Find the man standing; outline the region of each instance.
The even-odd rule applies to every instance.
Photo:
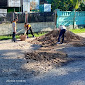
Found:
[[[27,37],[28,39],[28,30],[30,30],[31,33],[34,38],[34,35],[32,31],[31,25],[28,23],[29,24],[25,23],[24,28],[27,28],[25,29],[27,32],[26,31]]]
[[[60,25],[59,28],[59,35],[57,44],[62,44],[64,40],[64,35],[66,31],[66,27],[62,25]],[[62,42],[60,42],[60,38],[62,37]]]
[[[12,22],[13,31],[12,40],[13,41],[15,42],[16,40],[15,36],[16,34],[16,23],[17,19],[13,19],[15,20]]]

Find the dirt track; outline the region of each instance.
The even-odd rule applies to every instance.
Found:
[[[75,33],[80,36],[85,37],[85,33]]]

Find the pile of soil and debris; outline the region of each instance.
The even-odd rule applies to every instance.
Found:
[[[58,30],[54,30],[50,32],[45,35],[35,39],[36,40],[30,41],[30,42],[34,44],[39,44],[43,46],[51,46],[55,45],[58,40],[59,32]],[[77,35],[69,31],[66,31],[65,36],[64,43],[67,43],[75,41],[80,41],[84,38],[82,37]]]
[[[28,52],[25,57],[27,59],[32,59],[38,61],[43,61],[41,60],[48,61],[49,61],[53,59],[60,58],[66,58],[67,57],[66,53],[60,52],[52,52],[54,53],[50,52],[41,52],[36,51],[32,52],[28,53],[30,52]]]
[[[71,61],[67,58],[67,54],[59,51],[60,52],[45,52],[36,51],[32,52],[29,52],[25,54],[25,57],[27,61],[28,64],[30,59],[31,60],[32,60],[40,62],[44,62],[48,63],[48,61],[50,65],[54,66],[55,65],[60,65],[58,66],[65,64],[69,61]]]
[[[59,46],[55,43],[58,41],[59,31],[58,30],[54,30],[50,32],[45,35],[35,39],[31,41],[28,41],[33,44],[37,44],[42,45],[40,46],[42,47],[37,50],[33,52],[29,52],[25,54],[25,57],[28,63],[29,63],[29,60],[32,60],[42,62],[48,63],[48,62],[52,65],[63,65],[72,60],[70,58],[69,59],[66,53],[59,51],[55,50],[58,48],[59,48]],[[64,41],[64,43],[67,43],[74,46],[85,46],[85,43],[83,42],[84,38],[73,33],[69,31],[66,31]],[[62,45],[60,45],[60,47],[61,48],[64,46]],[[49,66],[49,65],[50,64],[46,65]]]

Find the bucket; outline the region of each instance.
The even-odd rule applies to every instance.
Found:
[[[26,39],[26,35],[21,35],[20,37],[21,41],[25,41]]]

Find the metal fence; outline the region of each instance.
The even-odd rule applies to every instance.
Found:
[[[73,25],[74,22],[74,25],[79,25],[77,26],[84,25],[85,25],[85,11],[63,11],[57,10],[57,27],[60,25],[65,25],[66,26]]]
[[[54,21],[54,13],[52,12],[47,12],[43,13],[28,13],[28,15],[27,22],[31,23],[32,22],[50,22]],[[6,13],[1,13],[0,16],[0,23],[7,22],[12,22],[14,18],[18,17],[18,23],[24,23],[25,21],[25,13],[10,13],[4,14]]]

